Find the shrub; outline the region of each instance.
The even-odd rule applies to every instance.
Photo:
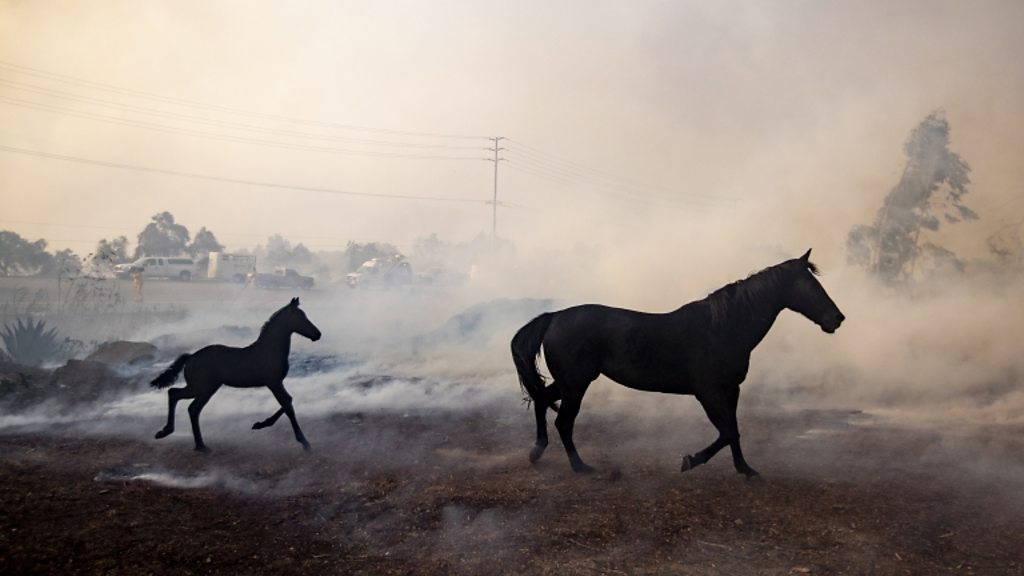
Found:
[[[30,319],[26,322],[19,318],[15,323],[6,325],[0,333],[7,355],[15,363],[31,366],[38,366],[47,361],[60,360],[69,353],[69,341],[61,339],[55,328],[47,328],[45,321],[41,319],[34,321]]]

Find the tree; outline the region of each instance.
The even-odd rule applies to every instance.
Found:
[[[110,240],[102,239],[98,242],[97,247],[93,255],[93,260],[100,260],[109,261],[115,263],[121,263],[129,260],[128,253],[128,239],[124,236],[120,236]]]
[[[345,255],[349,272],[354,271],[363,263],[374,258],[385,258],[394,256],[400,253],[396,247],[390,244],[373,242],[362,244],[349,241],[346,247]]]
[[[301,243],[294,246],[279,234],[275,234],[268,239],[265,250],[265,258],[268,264],[272,266],[303,266],[307,267],[315,262],[316,257],[310,250]]]
[[[69,249],[63,249],[54,254],[53,259],[56,266],[56,273],[63,277],[74,277],[81,273],[83,266],[82,259]]]
[[[176,223],[172,214],[166,211],[153,216],[151,221],[138,236],[138,244],[135,251],[135,257],[150,256],[176,256],[187,252],[190,236],[186,227]]]
[[[292,248],[290,242],[279,234],[275,234],[268,238],[266,246],[266,259],[273,265],[279,265],[287,262],[291,254]]]
[[[0,276],[21,275],[32,275],[44,272],[53,267],[53,256],[46,251],[47,242],[42,239],[30,242],[13,231],[0,231]]]
[[[196,233],[194,238],[187,251],[195,258],[200,260],[208,258],[208,252],[222,252],[224,247],[217,239],[213,233],[205,227],[201,227]]]
[[[920,238],[921,230],[937,231],[941,224],[940,216],[948,223],[977,219],[977,214],[963,203],[963,198],[968,192],[970,166],[955,153],[949,150],[950,127],[942,112],[938,110],[926,117],[911,133],[904,145],[907,161],[899,181],[886,197],[873,225],[859,225],[850,230],[847,241],[849,262],[864,266],[880,278],[891,283],[904,282],[912,276],[917,259],[923,252],[927,255],[941,255],[945,260],[956,255],[936,244],[926,243],[929,249],[923,250]]]
[[[986,243],[997,264],[1010,271],[1021,271],[1024,267],[1024,237],[1022,237],[1022,228],[1024,221],[1019,221],[1004,226],[987,238]]]
[[[314,254],[306,247],[301,242],[292,249],[290,260],[292,262],[299,265],[306,265],[312,263],[316,258]]]
[[[452,251],[452,246],[439,238],[436,233],[432,233],[429,237],[422,237],[415,240],[412,255],[415,260],[426,268],[434,268],[443,267],[448,256]]]

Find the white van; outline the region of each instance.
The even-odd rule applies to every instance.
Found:
[[[129,264],[118,265],[118,274],[123,275],[129,275],[133,269],[141,269],[144,278],[165,278],[186,281],[191,280],[196,270],[196,265],[193,259],[188,257],[143,257]]]

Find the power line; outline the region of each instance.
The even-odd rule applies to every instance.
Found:
[[[546,152],[516,140],[510,139],[510,155],[517,155],[521,162],[533,163],[537,167],[571,176],[575,178],[594,183],[602,183],[606,187],[611,185],[620,190],[627,189],[631,191],[648,193],[656,191],[667,198],[677,199],[684,197],[689,200],[709,202],[735,201],[731,198],[684,192],[663,186],[647,184],[602,170]]]
[[[27,75],[114,93],[189,107],[295,124],[374,133],[424,137],[485,140],[486,136],[465,134],[402,130],[359,126],[333,122],[305,119],[250,111],[232,107],[204,103],[106,84],[67,75],[59,74],[0,60],[0,68]]]
[[[295,144],[208,132],[129,119],[91,112],[85,112],[63,107],[0,96],[0,101],[12,105],[63,114],[76,117],[168,133],[192,136],[215,140],[243,143],[297,150],[361,156],[405,159],[479,161],[480,157],[431,155],[355,150],[300,144]]]
[[[482,150],[484,146],[469,146],[445,144],[436,144],[417,142],[401,142],[390,140],[379,140],[328,135],[277,129],[235,122],[224,121],[206,117],[165,111],[154,108],[139,106],[67,92],[0,78],[0,85],[22,91],[49,97],[100,106],[113,109],[214,126],[296,138],[352,143],[365,145],[428,149],[467,150]],[[47,104],[33,103],[43,106]]]
[[[0,145],[0,151],[91,165],[167,175],[218,182],[270,188],[340,195],[405,200],[432,201],[478,204],[487,204],[487,201],[453,197],[423,196],[359,192],[339,189],[291,185],[210,175],[98,160],[58,154],[3,145]]]
[[[581,178],[573,172],[564,171],[552,168],[528,159],[513,157],[510,160],[509,168],[554,182],[562,186],[576,188],[584,186],[593,191],[633,202],[645,203],[651,205],[669,206],[680,209],[691,209],[697,207],[705,208],[711,205],[710,201],[704,199],[661,195],[644,194],[631,190],[627,190],[614,186],[607,182],[595,181]]]
[[[659,208],[666,208],[671,210],[691,212],[695,209],[700,210],[706,209],[707,205],[697,205],[674,202],[668,199],[663,199],[625,194],[609,191],[599,190],[602,194],[613,196],[637,206],[642,205]],[[578,181],[529,168],[513,162],[507,167],[511,170],[549,181],[563,188],[577,188],[581,185]]]

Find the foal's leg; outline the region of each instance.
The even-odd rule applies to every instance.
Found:
[[[257,422],[252,425],[252,429],[256,430],[268,427],[274,425],[279,418],[284,414],[284,409],[280,408],[271,416],[264,420]]]
[[[209,450],[204,443],[202,437],[199,425],[199,416],[202,410],[213,394],[219,387],[220,386],[214,386],[211,391],[198,397],[190,404],[188,408],[195,444],[195,451],[208,452]]]
[[[161,439],[173,433],[174,429],[175,408],[178,401],[182,399],[192,398],[196,395],[187,385],[186,388],[172,388],[168,390],[168,395],[169,405],[167,422],[164,428],[157,432],[155,436],[156,439]]]
[[[311,447],[301,430],[297,421],[292,405],[292,397],[286,392],[283,383],[279,382],[268,386],[281,406],[281,410],[289,417],[294,431],[296,440],[301,443],[304,449],[308,451]],[[272,416],[271,419],[277,419]]]
[[[530,462],[535,462],[540,459],[549,443],[546,422],[546,412],[549,407],[553,407],[553,403],[562,397],[557,387],[557,382],[553,382],[541,391],[542,399],[534,402],[534,406],[537,428],[537,440],[529,455]]]

